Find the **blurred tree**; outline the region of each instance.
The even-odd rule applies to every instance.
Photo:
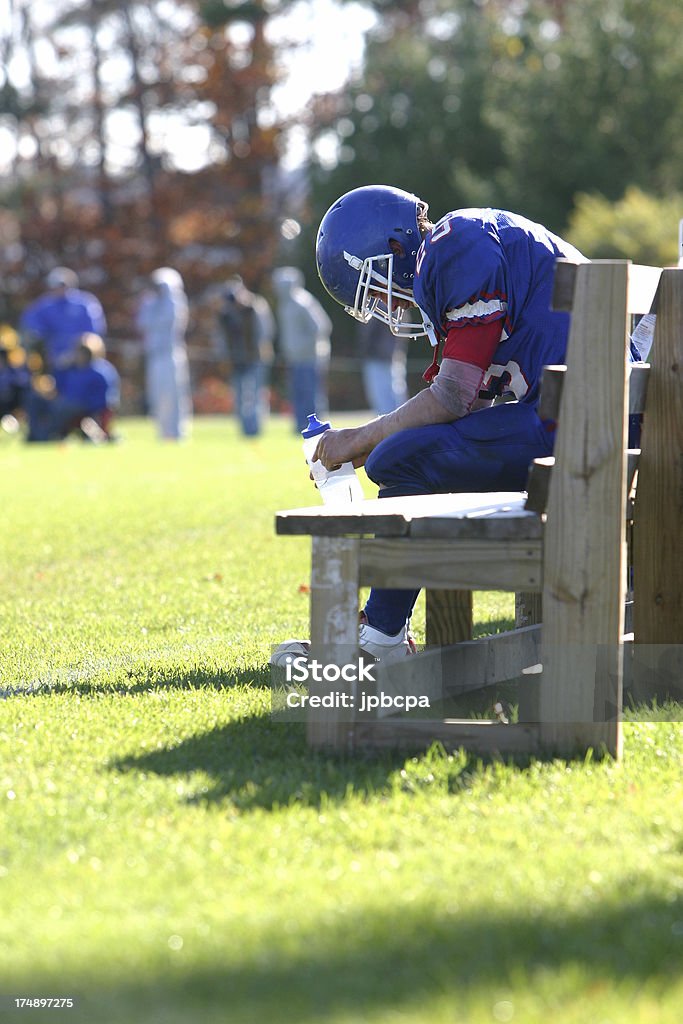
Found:
[[[398,4],[374,0],[379,25],[368,37],[363,72],[337,95],[318,98],[312,108],[311,133],[315,205],[320,210],[346,189],[371,181],[389,181],[424,195],[437,215],[456,206],[486,204],[512,207],[562,232],[578,191],[596,192],[617,200],[630,183],[663,194],[679,186],[683,139],[678,129],[683,116],[683,5],[666,0],[444,0],[420,0]]]
[[[634,186],[628,188],[622,199],[614,203],[600,195],[579,194],[569,221],[568,238],[590,259],[613,258],[631,259],[635,262],[656,266],[675,266],[678,258],[678,224],[683,215],[683,194],[672,195],[663,199],[647,194]]]
[[[209,356],[212,315],[205,298],[211,287],[236,271],[257,288],[270,270],[278,238],[277,168],[281,127],[269,96],[278,76],[265,29],[268,17],[279,6],[263,0],[249,4],[221,4],[222,17],[203,21],[204,5],[198,0],[117,3],[111,0],[55,0],[48,25],[26,0],[15,0],[13,27],[0,30],[0,46],[8,69],[26,62],[27,45],[42,57],[28,62],[31,75],[6,74],[0,93],[0,116],[16,137],[16,156],[1,184],[3,203],[15,224],[0,231],[0,269],[13,316],[41,289],[45,270],[59,262],[72,266],[103,301],[110,325],[110,343],[130,338],[136,297],[149,271],[159,265],[175,265],[185,280],[194,315],[189,338],[192,348]],[[3,236],[13,234],[13,245],[3,245]]]
[[[516,53],[498,58],[492,67],[496,85],[489,119],[501,136],[504,159],[495,176],[502,205],[512,205],[562,231],[577,192],[598,193],[617,201],[629,185],[636,185],[648,192],[664,195],[680,188],[680,168],[683,157],[683,139],[679,130],[683,114],[683,5],[665,0],[575,0],[564,4],[562,23],[545,15],[543,2],[529,2],[517,36]]]
[[[495,205],[497,194],[493,178],[503,159],[502,138],[490,122],[491,49],[493,33],[503,33],[494,14],[467,0],[414,0],[398,4],[378,2],[372,5],[379,16],[376,28],[368,35],[363,68],[347,87],[334,94],[317,97],[310,108],[312,215],[300,238],[300,262],[313,286],[316,275],[314,256],[315,235],[321,215],[340,194],[365,183],[391,183],[417,194],[430,203],[430,214],[436,218],[458,206]],[[318,289],[335,324],[334,341],[336,354],[355,355],[357,342],[354,327],[342,310]],[[419,343],[410,347],[418,364],[423,354]]]
[[[314,236],[321,216],[335,197],[359,185],[380,181],[396,184],[425,198],[435,218],[452,208],[485,205],[512,208],[565,234],[576,195],[600,194],[610,203],[620,201],[629,185],[664,198],[680,188],[683,138],[677,128],[683,119],[683,5],[665,0],[463,0],[367,0],[379,18],[368,36],[363,67],[347,86],[335,94],[315,97],[310,113],[312,214],[300,239],[301,262],[310,280],[314,274]],[[659,212],[629,197],[614,219],[635,218],[629,244],[634,252],[658,252],[651,242],[661,229],[646,225],[650,215],[659,223]],[[342,312],[325,298],[335,324],[336,352],[352,352],[351,332]]]
[[[389,182],[424,196],[437,216],[456,206],[492,201],[491,175],[503,158],[500,137],[489,123],[487,112],[487,82],[490,75],[490,38],[492,23],[477,5],[458,0],[454,3],[422,1],[397,5],[380,3],[375,5],[382,16],[376,29],[368,36],[363,73],[336,95],[320,97],[312,107],[312,176],[316,205],[323,207],[344,191],[368,182]]]

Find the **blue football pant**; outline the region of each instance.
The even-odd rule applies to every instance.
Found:
[[[379,486],[379,498],[434,493],[525,490],[529,467],[532,460],[552,454],[554,432],[541,422],[533,406],[520,403],[506,403],[473,413],[453,422],[409,429],[398,433],[381,442],[368,457],[365,467],[368,477]],[[365,613],[371,625],[390,635],[396,635],[409,619],[419,592],[415,590],[392,590],[373,588],[365,607]]]

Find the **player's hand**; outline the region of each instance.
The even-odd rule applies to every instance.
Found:
[[[314,454],[314,460],[320,460],[324,467],[329,471],[337,469],[345,462],[352,461],[357,466],[363,465],[369,453],[365,447],[358,429],[349,428],[345,429],[329,429],[321,437]]]
[[[369,453],[366,453],[353,459],[352,462],[353,466],[357,469],[363,467],[367,459]],[[317,484],[314,476],[312,471],[309,471],[309,480],[314,483],[317,490]]]

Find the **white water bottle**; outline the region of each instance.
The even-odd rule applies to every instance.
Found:
[[[319,460],[312,459],[322,434],[331,428],[330,422],[320,422],[315,414],[309,414],[307,427],[302,432],[304,453],[313,478],[325,504],[345,504],[365,500],[361,485],[351,461],[344,463],[336,470],[328,471]]]

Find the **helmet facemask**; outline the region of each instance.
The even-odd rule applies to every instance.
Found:
[[[412,290],[404,289],[396,285],[393,280],[394,254],[391,253],[369,257],[363,260],[345,251],[344,258],[354,270],[359,270],[359,275],[353,306],[345,306],[345,311],[361,322],[367,323],[373,317],[385,323],[394,335],[401,337],[412,338],[423,336],[426,332],[423,326],[412,323],[402,323],[405,310],[401,305],[394,306],[397,299],[415,306]]]

